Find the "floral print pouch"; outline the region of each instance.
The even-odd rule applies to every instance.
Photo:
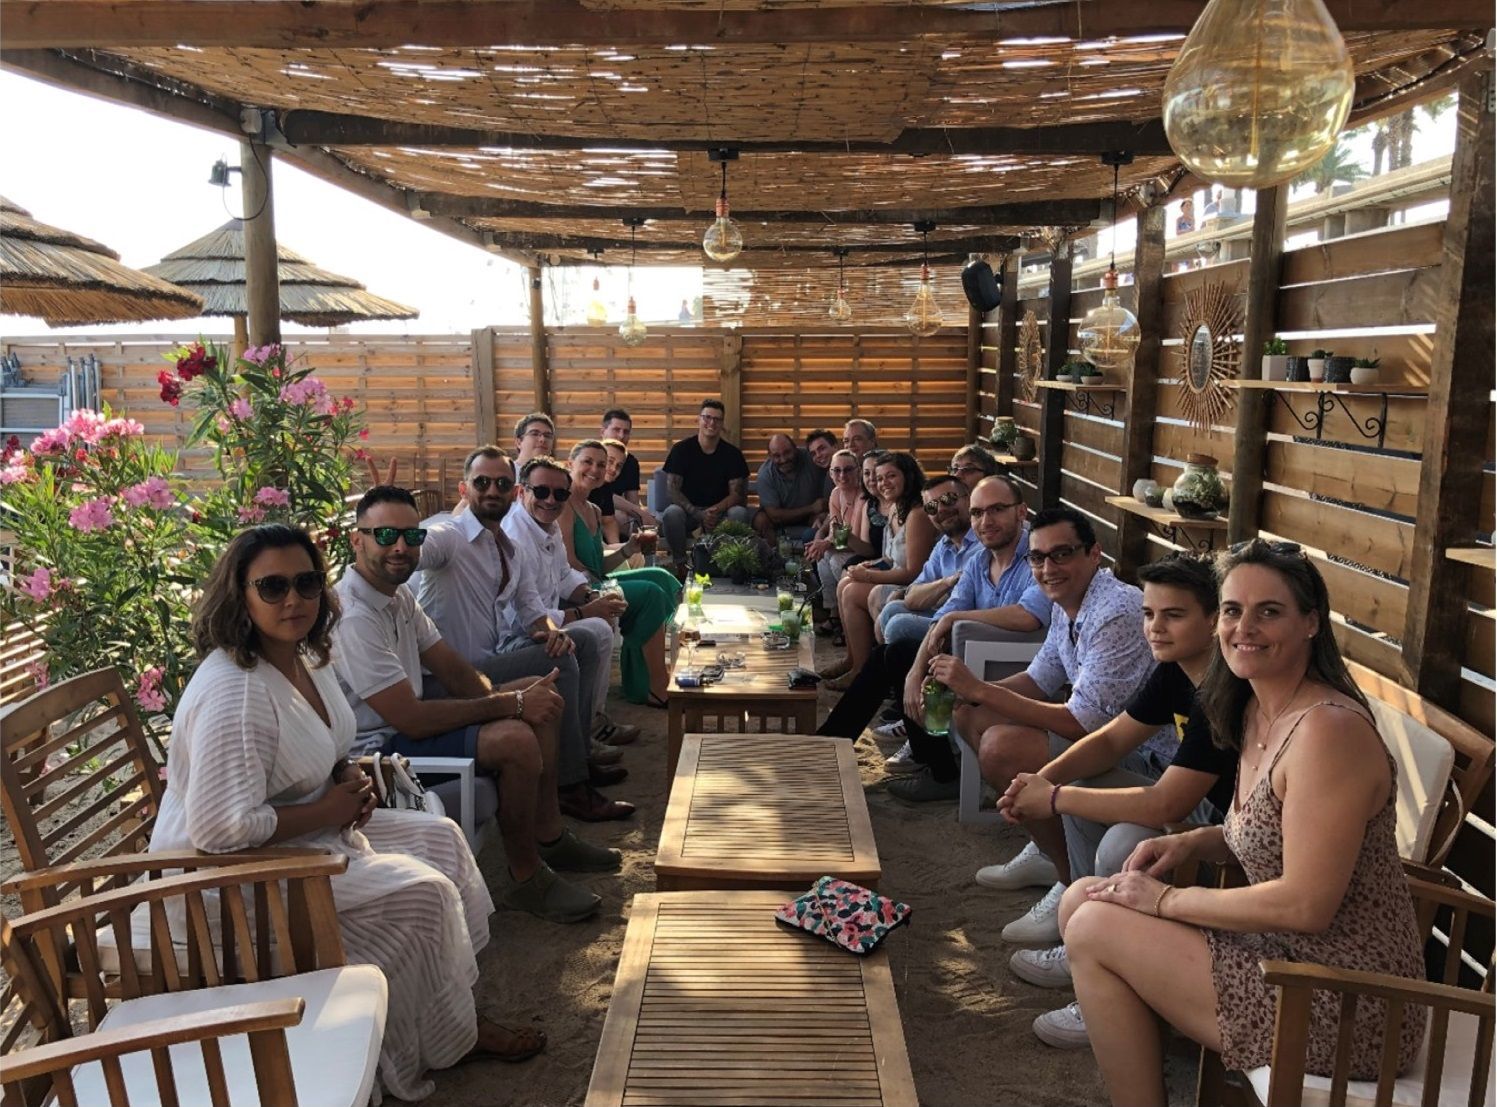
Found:
[[[828,875],[817,880],[810,891],[775,910],[776,921],[816,934],[855,954],[864,955],[872,951],[891,930],[908,920],[912,910],[909,906],[852,883]]]

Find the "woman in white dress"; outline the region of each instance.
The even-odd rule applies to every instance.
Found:
[[[379,1086],[397,1098],[419,1101],[435,1091],[426,1071],[481,1057],[519,1061],[542,1050],[545,1036],[534,1029],[511,1030],[477,1016],[472,990],[478,976],[476,955],[489,941],[488,920],[494,906],[461,830],[447,818],[376,808],[367,779],[345,756],[354,738],[354,718],[328,662],[330,635],[338,617],[337,596],[327,585],[325,561],[305,531],[282,525],[263,525],[237,535],[215,566],[193,617],[194,644],[203,659],[179,702],[167,764],[167,784],[151,850],[197,849],[217,853],[273,845],[324,849],[349,857],[349,867],[332,884],[347,960],[379,966],[389,982],[389,1009],[379,1063]]]

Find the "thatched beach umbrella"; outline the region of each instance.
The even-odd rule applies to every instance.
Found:
[[[0,313],[39,317],[54,326],[191,318],[200,314],[204,301],[195,293],[121,264],[118,254],[97,242],[34,220],[28,212],[0,196]]]
[[[236,346],[242,349],[245,343],[245,322],[248,309],[243,221],[234,218],[214,231],[167,255],[162,261],[144,271],[202,296],[204,316],[230,316],[235,320]],[[418,310],[370,293],[358,281],[321,269],[285,245],[277,244],[281,318],[309,326],[335,327],[355,321],[412,319],[418,316]]]

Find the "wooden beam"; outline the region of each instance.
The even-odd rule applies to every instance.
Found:
[[[295,145],[447,147],[553,151],[576,151],[598,149],[650,152],[702,152],[730,145],[744,156],[759,153],[953,155],[984,154],[1047,155],[1096,155],[1106,151],[1127,150],[1139,156],[1174,156],[1160,120],[1094,122],[1037,127],[907,128],[891,141],[786,139],[730,141],[721,135],[711,138],[682,138],[669,134],[626,137],[541,134],[440,125],[295,108],[283,113],[279,125],[288,142]]]
[[[734,207],[731,215],[740,222],[756,221],[823,225],[829,230],[849,224],[900,225],[928,219],[939,225],[1035,226],[1084,225],[1104,216],[1104,202],[1096,199],[1061,199],[966,207],[817,210],[745,210]],[[457,218],[505,218],[592,219],[616,217],[623,211],[653,222],[698,222],[709,218],[706,208],[699,212],[677,207],[632,207],[622,209],[617,205],[561,204],[420,192],[414,198],[427,213]]]
[[[534,411],[550,412],[550,389],[547,338],[544,321],[542,266],[534,265],[528,268],[529,288],[529,316],[531,336]]]
[[[982,363],[982,349],[984,313],[975,306],[969,304],[967,324],[967,350],[965,424],[967,441],[975,441],[978,437],[979,388]]]
[[[1052,379],[1069,356],[1069,327],[1073,260],[1070,239],[1063,239],[1051,252],[1044,378]],[[1066,391],[1041,388],[1041,405],[1038,486],[1040,509],[1058,505],[1060,499]]]
[[[610,46],[700,44],[900,42],[926,35],[948,38],[972,35],[985,41],[1042,36],[1101,38],[1115,35],[1184,34],[1204,9],[1204,0],[1152,0],[1147,5],[1101,2],[962,8],[926,5],[740,10],[589,9],[574,0],[480,3],[457,0],[363,0],[359,3],[299,0],[0,0],[0,22],[12,47],[168,47],[183,43],[198,47],[325,48],[425,46],[544,45]],[[1491,27],[1492,5],[1476,0],[1426,0],[1419,4],[1387,0],[1328,0],[1327,6],[1342,31]]]
[[[1015,249],[1006,259],[1003,268],[1003,285],[998,317],[995,398],[994,416],[1012,414],[1015,387],[1014,376],[1017,366],[1018,285],[1022,252]]]
[[[723,336],[720,369],[720,398],[724,405],[724,434],[730,442],[743,446],[742,402],[741,394],[743,338],[740,332],[735,329]]]
[[[476,445],[493,444],[498,442],[494,345],[494,329],[486,327],[473,330],[471,337],[473,356],[473,372],[475,395],[475,415]]]
[[[1135,315],[1139,321],[1140,337],[1123,412],[1123,443],[1118,494],[1131,495],[1134,481],[1152,476],[1154,423],[1158,408],[1158,385],[1164,324],[1163,283],[1165,264],[1166,208],[1156,205],[1139,214],[1134,266]],[[1144,518],[1129,512],[1120,512],[1116,574],[1132,583],[1137,568],[1148,560],[1148,536],[1152,528]]]
[[[274,219],[273,154],[264,144],[245,139],[241,141],[241,166],[248,337],[251,346],[263,346],[281,341],[278,258]]]
[[[637,268],[656,265],[664,266],[699,265],[703,268],[716,270],[755,269],[810,271],[836,268],[834,261],[823,261],[814,254],[798,255],[784,255],[777,250],[747,251],[727,263],[712,261],[700,252],[699,243],[690,247],[694,252],[690,260],[684,260],[675,253],[657,250],[658,258],[641,251],[637,260]],[[926,263],[933,269],[949,265],[963,265],[970,259],[970,252],[932,254],[927,258],[920,254],[858,260],[852,257],[847,260],[845,268],[917,268]],[[605,257],[579,256],[550,252],[541,255],[547,264],[558,266],[628,266],[629,258],[620,251],[616,262]],[[689,248],[676,246],[676,252]]]
[[[1282,272],[1289,185],[1283,185],[1258,191],[1251,241],[1243,346],[1238,372],[1241,377],[1258,376],[1263,344],[1276,333]],[[1229,545],[1258,536],[1269,416],[1269,392],[1259,389],[1241,389],[1236,392],[1237,418],[1233,459],[1228,534]]]
[[[1410,688],[1450,709],[1459,708],[1467,610],[1465,580],[1468,570],[1443,556],[1446,548],[1473,545],[1477,530],[1492,526],[1475,508],[1480,498],[1485,442],[1490,431],[1491,405],[1486,401],[1494,375],[1494,193],[1492,115],[1488,109],[1491,69],[1471,73],[1461,90],[1441,276],[1444,289],[1437,303],[1435,344],[1431,361],[1431,384],[1426,410],[1416,523],[1403,640],[1403,660]]]

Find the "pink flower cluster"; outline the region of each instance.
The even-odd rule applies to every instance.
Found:
[[[7,461],[0,469],[0,485],[8,485],[23,482],[29,479],[31,472],[30,468],[25,462],[24,458],[16,458]]]
[[[200,342],[191,348],[183,347],[185,353],[176,359],[176,370],[182,381],[190,381],[204,372],[217,369],[217,358],[210,354]]]
[[[283,347],[279,344],[272,343],[259,347],[251,347],[245,350],[242,360],[259,366],[263,366],[270,361],[283,355]]]
[[[267,511],[262,507],[249,506],[239,508],[237,512],[237,517],[240,522],[245,524],[261,522],[265,517]]]
[[[316,378],[310,376],[286,385],[280,390],[279,397],[281,401],[290,404],[311,406],[317,414],[326,415],[333,414],[337,408],[337,403],[327,392],[325,384]]]
[[[255,503],[263,507],[285,507],[290,505],[290,495],[287,490],[266,486],[258,489],[254,497]]]
[[[230,415],[234,418],[242,421],[249,420],[253,414],[253,409],[249,400],[240,396],[232,401],[228,409]]]
[[[153,667],[144,671],[140,676],[134,695],[136,702],[146,710],[156,712],[164,710],[167,701],[160,683],[164,675],[162,668]]]
[[[38,690],[47,688],[50,683],[50,673],[47,663],[42,660],[35,660],[25,665],[25,671],[33,680]]]
[[[115,521],[111,508],[111,500],[107,497],[101,497],[87,501],[71,510],[69,517],[69,525],[82,533],[87,533],[103,530],[113,525]]]
[[[62,577],[54,578],[50,569],[44,566],[38,568],[28,577],[17,577],[17,583],[21,591],[37,603],[43,603],[56,593],[72,587],[72,582]]]
[[[130,506],[138,508],[147,506],[159,510],[165,510],[175,505],[175,498],[166,479],[160,476],[153,476],[142,482],[124,489],[121,494],[123,500]]]
[[[76,445],[94,446],[110,438],[121,438],[144,435],[146,429],[138,421],[121,417],[107,418],[89,409],[79,409],[72,412],[62,424],[45,432],[33,441],[30,448],[34,455],[53,455],[68,452]]]

